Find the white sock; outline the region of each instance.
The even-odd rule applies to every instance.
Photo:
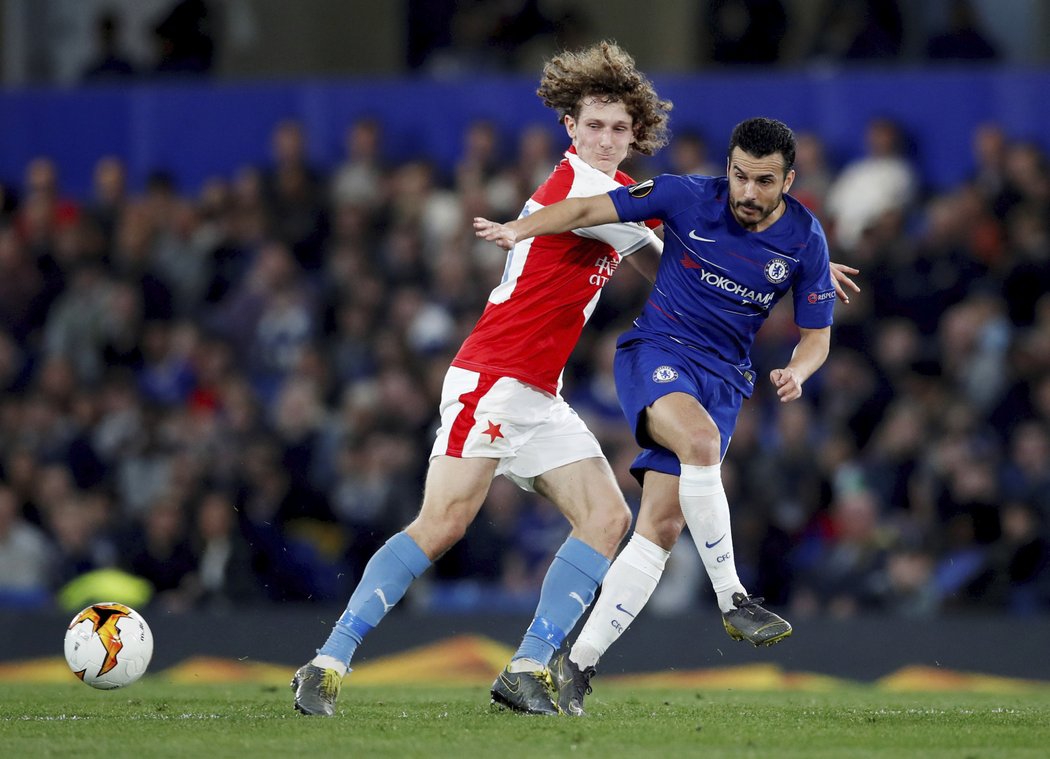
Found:
[[[720,475],[720,465],[706,466],[682,465],[679,489],[681,507],[691,534],[714,589],[721,611],[726,612],[733,610],[732,595],[736,592],[746,593],[736,573],[731,530],[729,506]]]
[[[619,636],[623,633],[646,604],[655,589],[664,570],[669,552],[640,535],[635,533],[611,565],[603,581],[600,594],[585,625],[570,652],[570,659],[581,668],[592,667]]]
[[[343,662],[333,657],[319,654],[311,660],[311,664],[319,667],[323,669],[332,669],[337,671],[341,676],[345,676],[348,671],[347,665]]]

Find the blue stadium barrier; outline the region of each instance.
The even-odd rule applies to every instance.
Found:
[[[93,163],[102,155],[113,154],[127,161],[132,187],[138,190],[151,170],[169,170],[184,192],[194,192],[209,176],[231,176],[242,165],[267,163],[271,129],[281,118],[296,118],[304,122],[313,158],[322,170],[334,166],[342,156],[344,128],[356,119],[372,115],[384,124],[385,152],[394,161],[425,155],[447,171],[461,150],[463,130],[472,120],[489,119],[500,129],[509,147],[523,127],[540,122],[559,128],[535,95],[536,77],[483,77],[469,81],[441,82],[414,79],[322,80],[230,84],[184,83],[74,89],[28,89],[0,92],[0,181],[19,187],[27,161],[42,154],[53,157],[61,168],[63,189],[76,198],[89,193]],[[874,116],[891,116],[904,124],[915,144],[915,157],[931,189],[943,189],[964,179],[971,169],[971,137],[974,127],[986,121],[999,121],[1012,137],[1033,139],[1046,146],[1050,135],[1050,71],[970,67],[930,70],[905,69],[708,74],[652,77],[662,95],[673,100],[672,129],[699,129],[709,138],[716,156],[736,121],[759,114],[783,119],[798,131],[814,131],[825,139],[834,160],[840,163],[862,152],[865,123]]]

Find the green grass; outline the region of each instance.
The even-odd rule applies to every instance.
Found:
[[[292,711],[289,689],[262,685],[178,685],[147,679],[124,690],[99,692],[80,684],[3,684],[0,688],[0,755],[7,757],[295,757],[454,757],[464,759],[542,757],[705,757],[936,757],[1000,759],[1047,756],[1050,743],[1050,690],[1020,694],[928,693],[889,693],[868,688],[844,688],[825,693],[634,689],[601,682],[587,704],[592,714],[585,719],[524,717],[490,710],[485,687],[344,687],[337,719],[303,718]]]

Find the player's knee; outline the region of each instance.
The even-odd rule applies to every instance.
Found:
[[[682,442],[681,450],[676,451],[680,461],[685,464],[702,465],[711,465],[719,463],[721,451],[721,444],[720,435],[717,428],[699,428],[688,433]]]
[[[440,515],[429,509],[424,508],[416,518],[406,529],[424,551],[433,559],[443,554],[465,536],[470,522],[458,510],[449,510]]]
[[[643,507],[636,530],[645,537],[666,550],[670,550],[678,540],[685,526],[685,519],[676,503],[676,509],[662,511]]]
[[[609,510],[610,512],[607,523],[610,536],[615,540],[616,546],[620,543],[626,535],[631,526],[632,518],[631,512],[625,501],[621,500],[617,503],[611,505]]]
[[[684,517],[678,516],[671,516],[657,520],[653,525],[653,531],[656,537],[655,543],[668,550],[676,543],[684,528],[685,524]]]
[[[632,517],[625,501],[621,498],[594,505],[574,527],[584,541],[606,554],[613,554],[629,530]]]

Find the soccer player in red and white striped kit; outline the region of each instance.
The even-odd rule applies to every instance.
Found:
[[[570,522],[571,532],[551,563],[542,585],[537,610],[519,648],[492,686],[492,702],[519,712],[554,715],[559,713],[547,664],[589,605],[631,523],[631,514],[597,440],[559,394],[562,371],[609,278],[625,257],[653,280],[663,242],[645,224],[612,224],[523,241],[509,252],[502,281],[492,292],[484,312],[454,359],[444,381],[438,430],[418,516],[371,557],[344,613],[315,657],[297,671],[292,681],[296,708],[304,714],[332,716],[343,677],[361,640],[403,596],[412,582],[463,536],[485,500],[493,478],[499,474],[551,500]],[[556,112],[572,143],[564,158],[527,202],[522,215],[565,198],[597,195],[635,181],[617,168],[633,149],[649,156],[666,143],[669,102],[660,98],[626,51],[605,41],[578,52],[560,54],[546,63],[537,94]]]

